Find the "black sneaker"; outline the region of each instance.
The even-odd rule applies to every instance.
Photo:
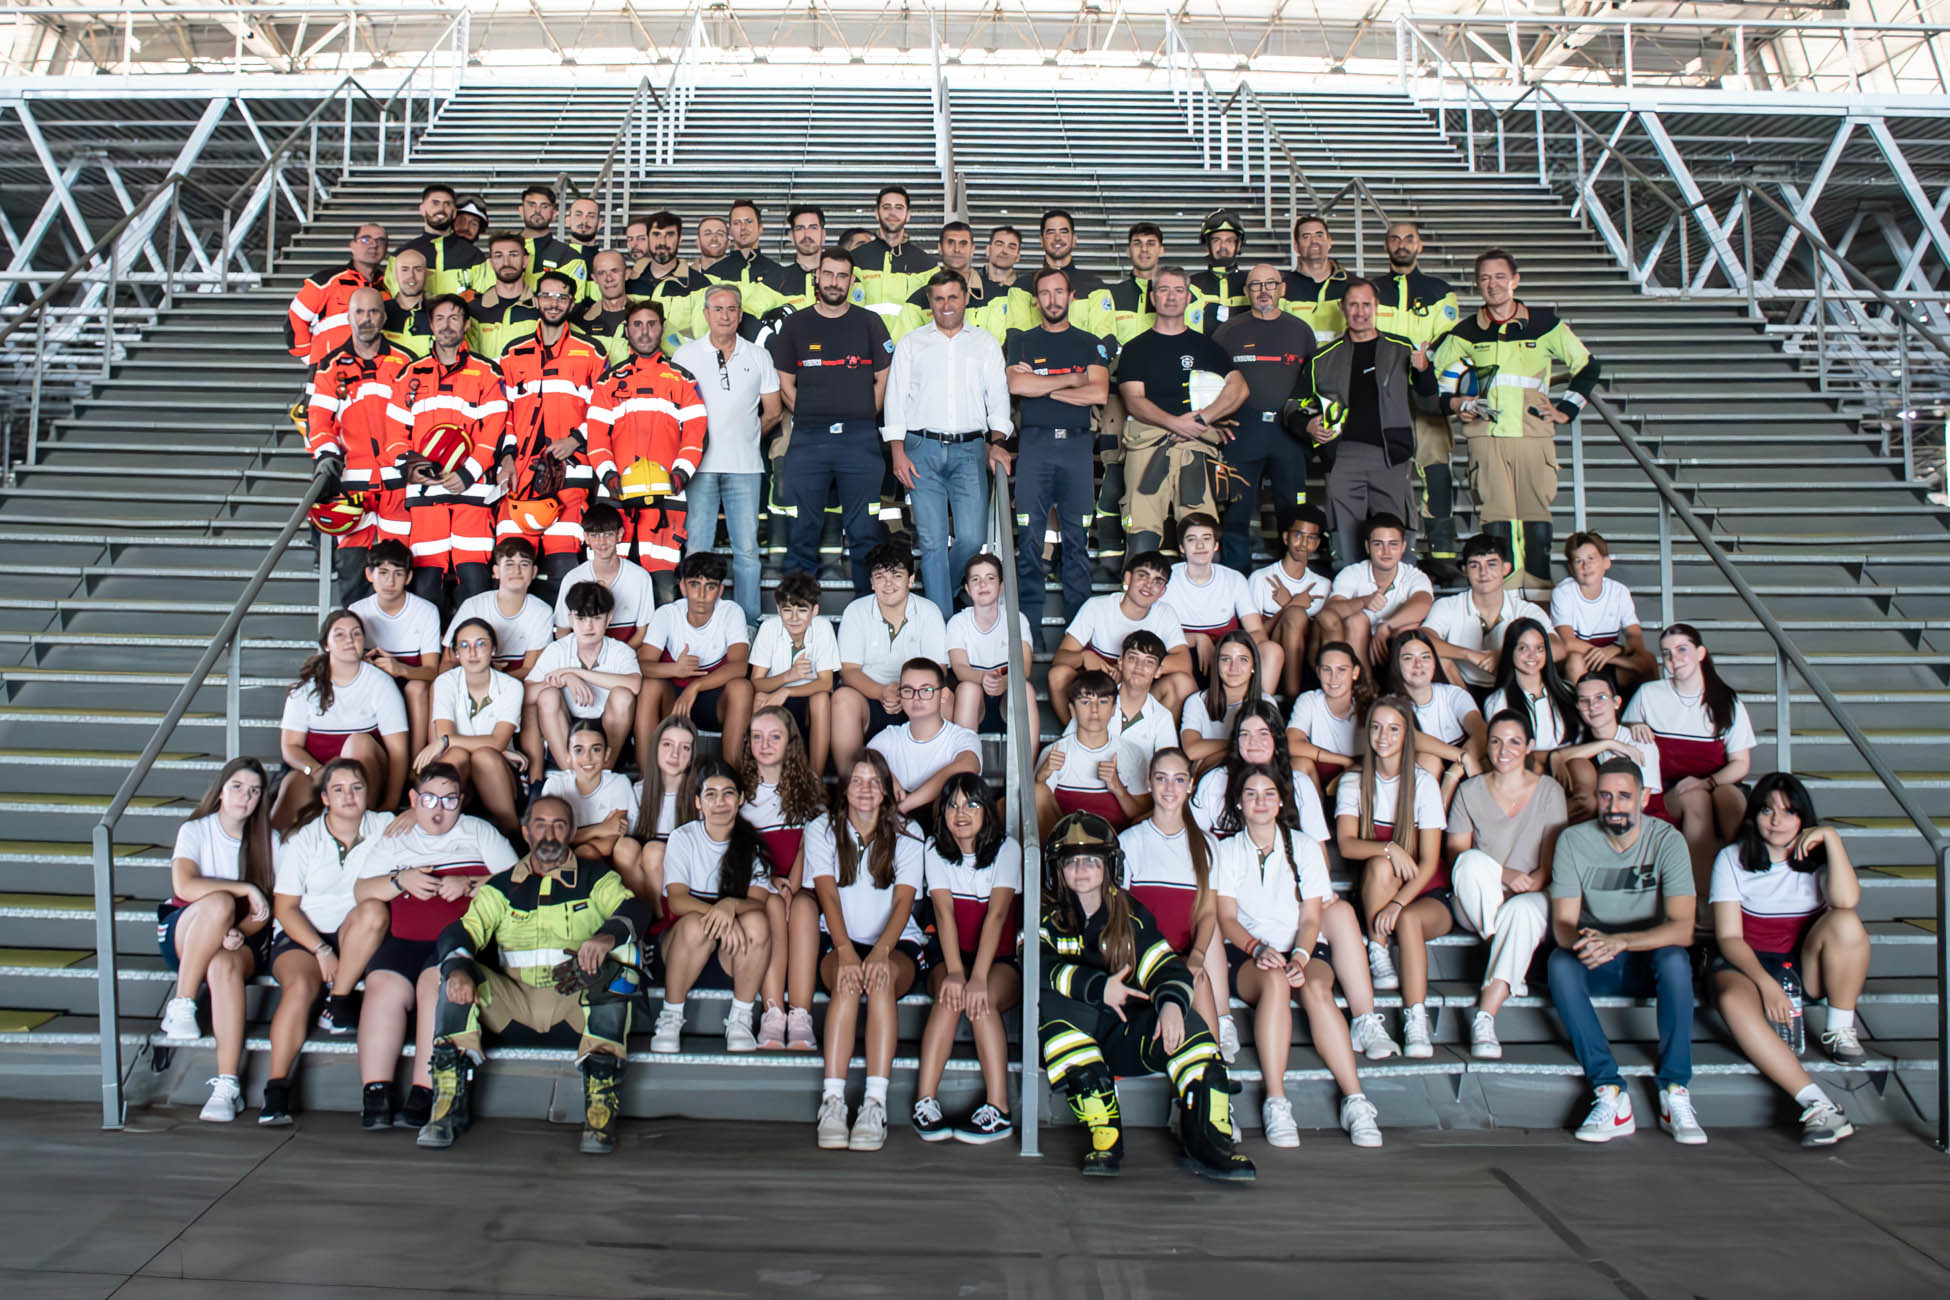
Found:
[[[317,1021],[318,1028],[327,1034],[338,1037],[355,1033],[358,1027],[358,1013],[356,1001],[352,995],[328,995]]]
[[[913,1106],[911,1120],[913,1127],[922,1140],[929,1142],[946,1141],[954,1135],[951,1125],[947,1121],[936,1099],[932,1097],[917,1098]]]
[[[271,1127],[290,1126],[293,1121],[290,1105],[292,1086],[289,1079],[267,1080],[264,1089],[264,1099],[258,1122],[263,1126]]]
[[[417,1130],[425,1126],[431,1116],[434,1100],[433,1089],[424,1086],[413,1085],[404,1104],[393,1121],[395,1127]]]
[[[992,1104],[984,1102],[966,1121],[954,1126],[953,1136],[957,1141],[969,1144],[982,1145],[1006,1139],[1013,1133],[1013,1126],[1009,1117]]]
[[[381,1131],[393,1126],[395,1114],[392,1102],[391,1085],[383,1082],[366,1083],[362,1090],[362,1128],[368,1131]]]

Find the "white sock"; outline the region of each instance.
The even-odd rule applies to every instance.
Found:
[[[754,1003],[750,1001],[741,1002],[735,999],[731,1002],[731,1013],[733,1017],[742,1022],[748,1022],[753,1014]]]
[[[1853,1027],[1855,1017],[1854,1009],[1844,1010],[1830,1007],[1827,1017],[1827,1030],[1834,1031]]]
[[[844,1078],[827,1077],[823,1079],[822,1098],[832,1097],[844,1099],[846,1082]]]
[[[868,1076],[865,1081],[865,1098],[870,1101],[878,1101],[884,1105],[887,1099],[889,1087],[889,1078],[880,1076]]]
[[[1233,1016],[1228,1012],[1219,1015],[1218,1019],[1222,1024],[1233,1025]]]
[[[663,1005],[663,1009],[682,1015],[685,1010],[685,1003],[681,1000],[673,1001],[666,999]]]
[[[1804,1108],[1829,1099],[1826,1094],[1818,1085],[1812,1083],[1805,1088],[1795,1094],[1795,1101]]]
[[[218,1076],[220,1081],[229,1083],[234,1086],[238,1085],[238,1076],[234,1074],[223,1074]]]
[[[1426,1014],[1425,1004],[1421,1002],[1409,1005],[1404,1008],[1404,1016],[1417,1013]]]

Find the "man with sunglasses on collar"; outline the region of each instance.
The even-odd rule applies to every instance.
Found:
[[[698,470],[687,488],[689,530],[685,546],[686,554],[713,549],[721,507],[732,551],[733,594],[749,624],[759,624],[761,569],[757,539],[759,504],[764,498],[765,460],[760,452],[763,435],[778,424],[783,412],[778,373],[767,351],[739,334],[744,295],[736,283],[711,286],[702,296],[706,334],[679,346],[673,362],[690,373],[706,409],[709,434]]]

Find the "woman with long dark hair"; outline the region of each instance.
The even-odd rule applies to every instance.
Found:
[[[1504,638],[1493,685],[1483,705],[1492,712],[1506,708],[1522,711],[1531,719],[1534,742],[1533,761],[1541,765],[1554,750],[1576,742],[1579,734],[1575,692],[1561,675],[1551,654],[1548,630],[1533,618],[1514,621]]]
[[[817,1044],[811,1016],[813,954],[802,964],[807,975],[804,986],[789,986],[790,903],[803,887],[803,829],[825,810],[826,792],[810,763],[795,714],[781,705],[761,707],[753,715],[740,774],[745,800],[740,815],[757,829],[771,863],[773,888],[764,901],[771,938],[770,958],[761,988],[763,1003],[759,1018],[758,1049],[816,1050]]]
[[[285,701],[280,726],[280,757],[288,768],[271,813],[271,829],[283,832],[316,797],[315,778],[325,763],[343,754],[358,760],[368,774],[375,796],[374,807],[389,811],[397,808],[408,772],[408,721],[399,689],[390,675],[368,662],[364,626],[359,616],[346,609],[335,609],[325,617],[317,640],[320,651],[305,660]]]
[[[217,1076],[200,1118],[216,1122],[231,1122],[243,1109],[239,1075],[245,1035],[245,992],[253,973],[268,966],[274,863],[270,825],[263,798],[267,782],[265,768],[253,757],[238,757],[227,762],[179,830],[171,860],[172,899],[158,907],[158,942],[162,957],[177,978],[162,1017],[162,1032],[169,1040],[184,1041],[198,1039],[196,993],[207,983],[211,997],[210,1011],[217,1056]]]
[[[1719,677],[1700,633],[1689,624],[1675,623],[1662,631],[1657,645],[1665,676],[1642,685],[1627,706],[1622,721],[1649,727],[1658,747],[1667,819],[1677,824],[1689,845],[1698,886],[1705,887],[1715,854],[1735,836],[1745,814],[1747,799],[1740,785],[1751,771],[1751,753],[1757,742],[1747,711],[1734,690]]]
[[[1315,669],[1320,686],[1297,697],[1288,721],[1288,748],[1294,770],[1313,781],[1324,796],[1345,771],[1359,762],[1357,734],[1371,694],[1357,652],[1345,642],[1332,641],[1318,648]]]
[[[936,801],[933,836],[924,853],[926,882],[935,921],[935,934],[928,944],[929,990],[934,1001],[921,1041],[912,1124],[924,1141],[939,1141],[949,1137],[976,1145],[1005,1139],[1011,1132],[1008,1084],[1008,1046],[1000,1015],[1020,1002],[1021,980],[1016,956],[1020,943],[1021,847],[1005,830],[1001,810],[981,777],[967,772],[951,775]],[[949,1123],[936,1097],[962,1016],[968,1019],[984,1081],[985,1099],[965,1121]]]
[[[1851,1135],[1854,1128],[1830,1096],[1815,1084],[1779,1031],[1799,1015],[1783,982],[1792,971],[1807,1000],[1826,999],[1828,1010],[1821,1045],[1837,1063],[1858,1064],[1865,1058],[1856,1025],[1856,1006],[1868,974],[1871,941],[1858,912],[1862,888],[1836,828],[1821,824],[1805,785],[1793,775],[1772,772],[1755,783],[1733,843],[1720,851],[1713,864],[1710,899],[1719,954],[1712,973],[1719,1009],[1741,1050],[1765,1075],[1802,1105],[1803,1146],[1829,1146]]]
[[[1324,844],[1332,835],[1319,790],[1313,780],[1295,771],[1289,762],[1286,733],[1274,703],[1265,697],[1240,710],[1235,719],[1225,763],[1204,773],[1197,783],[1188,811],[1201,828],[1218,840],[1236,833],[1240,827],[1225,816],[1231,801],[1230,793],[1239,770],[1251,764],[1269,764],[1291,786],[1303,833]]]
[[[825,1031],[825,1071],[817,1123],[818,1145],[824,1149],[879,1150],[885,1141],[887,1092],[898,1034],[898,1003],[925,964],[921,932],[912,911],[926,879],[920,831],[899,812],[897,790],[883,756],[863,747],[848,766],[835,808],[808,826],[805,838],[805,876],[813,890],[822,936],[819,978],[830,994]],[[848,1127],[845,1085],[863,999],[866,1003],[866,1093],[855,1122]]]
[[[1251,634],[1237,627],[1221,636],[1213,652],[1213,667],[1209,687],[1185,700],[1181,725],[1181,745],[1201,770],[1224,760],[1232,723],[1241,711],[1261,699],[1259,650]]]
[[[1146,906],[1164,938],[1185,961],[1193,976],[1193,1008],[1213,1030],[1227,1064],[1237,1057],[1239,1041],[1224,992],[1222,943],[1218,937],[1215,899],[1211,887],[1212,840],[1196,816],[1192,801],[1192,763],[1184,751],[1174,746],[1159,749],[1150,760],[1147,775],[1152,802],[1150,816],[1119,833],[1123,889]],[[1224,770],[1206,773],[1207,782],[1217,777],[1223,790]]]
[[[495,667],[499,646],[494,626],[484,618],[468,617],[454,628],[449,639],[457,664],[434,679],[432,694],[432,742],[415,760],[416,768],[437,757],[452,764],[462,775],[464,783],[498,831],[510,839],[519,838],[520,822],[516,807],[517,781],[526,770],[527,760],[516,747],[523,711],[524,689],[521,682]]]
[[[652,756],[647,764],[639,755],[644,777],[633,785],[632,792],[638,811],[627,837],[639,847],[633,868],[619,870],[638,898],[648,899],[661,914],[663,903],[662,860],[667,839],[676,827],[695,817],[697,789],[695,773],[699,729],[687,716],[671,714],[653,730],[649,747]]]
[[[1445,808],[1462,782],[1482,773],[1484,767],[1486,728],[1483,716],[1467,690],[1439,679],[1437,654],[1430,633],[1415,627],[1392,638],[1387,655],[1391,689],[1411,700],[1418,730],[1418,762],[1439,779]]]
[[[757,828],[740,816],[744,792],[735,771],[722,760],[710,757],[696,765],[695,819],[674,828],[666,845],[663,864],[667,912],[674,921],[662,937],[665,962],[664,1003],[652,1032],[652,1052],[678,1053],[685,1024],[685,1000],[693,986],[731,988],[733,998],[723,1026],[727,1052],[752,1052],[758,1045],[752,1022],[754,1003],[770,958],[771,934],[765,911],[772,891],[772,867]]]

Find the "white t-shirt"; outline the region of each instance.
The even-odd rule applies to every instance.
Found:
[[[1227,792],[1228,767],[1222,765],[1208,770],[1198,781],[1188,807],[1192,820],[1210,835],[1219,836],[1217,826],[1224,809]],[[1309,838],[1323,843],[1332,838],[1318,789],[1312,780],[1296,773],[1293,780],[1294,795],[1301,831]]]
[[[677,824],[677,792],[673,789],[666,789],[661,795],[653,840],[667,841]],[[638,780],[631,785],[632,824],[634,824],[637,811],[641,809],[644,799],[646,784],[643,780]]]
[[[1310,743],[1330,753],[1358,758],[1360,753],[1356,746],[1356,723],[1359,711],[1350,698],[1348,714],[1344,717],[1335,715],[1324,693],[1317,689],[1302,693],[1297,699],[1288,719],[1288,728],[1301,731]]]
[[[1702,695],[1682,696],[1664,678],[1644,683],[1634,694],[1622,717],[1624,724],[1645,723],[1659,739],[1662,750],[1674,742],[1720,742],[1728,754],[1743,752],[1753,748],[1757,743],[1750,719],[1743,702],[1735,698],[1732,725],[1724,732],[1716,731]]]
[[[917,902],[925,890],[924,846],[919,830],[909,821],[894,845],[894,884],[884,891],[875,887],[868,863],[868,850],[849,822],[843,832],[854,837],[857,867],[852,885],[838,886],[842,916],[850,941],[871,944],[877,941],[892,916],[895,889],[904,884],[913,888]],[[838,880],[837,850],[830,815],[822,814],[807,826],[804,841],[806,887],[822,876]],[[924,941],[922,932],[911,910],[900,939],[918,944]],[[828,931],[822,908],[821,930]]]
[[[1119,840],[1124,866],[1124,887],[1151,912],[1167,942],[1182,953],[1189,945],[1197,900],[1197,881],[1186,831],[1166,836],[1149,817],[1120,832]]]
[[[947,622],[945,636],[949,654],[958,649],[964,652],[971,670],[984,671],[1007,666],[1009,659],[1009,646],[1006,634],[1006,626],[999,609],[992,627],[984,631],[979,625],[974,608],[963,609]],[[1019,640],[1033,647],[1035,643],[1026,615],[1019,614]],[[1025,663],[1029,662],[1030,652],[1025,650]]]
[[[699,676],[706,674],[721,666],[733,645],[749,645],[749,635],[742,610],[734,601],[719,599],[703,627],[693,626],[689,619],[687,601],[680,599],[656,609],[649,618],[641,650],[660,651],[673,662],[688,652],[695,654],[699,662]]]
[[[1530,695],[1517,686],[1518,693],[1524,696],[1525,708],[1531,721],[1537,751],[1544,752],[1565,746],[1575,715],[1567,714],[1562,716],[1547,694]],[[1504,693],[1494,691],[1484,699],[1490,715],[1510,706]]]
[[[577,829],[594,825],[619,810],[626,814],[625,833],[634,822],[639,805],[628,777],[614,771],[603,772],[595,790],[587,796],[579,792],[574,772],[558,771],[547,776],[542,794],[567,800],[573,810]]]
[[[322,935],[336,931],[355,905],[354,889],[357,878],[352,868],[354,851],[360,843],[382,834],[393,819],[388,815],[370,810],[363,815],[353,847],[343,849],[327,828],[325,817],[319,816],[276,844],[274,852],[274,893],[297,897],[304,916]]]
[[[753,794],[741,805],[740,815],[757,829],[771,856],[771,869],[778,876],[788,876],[793,869],[803,837],[803,824],[787,821],[777,785],[760,782]]]
[[[1199,691],[1186,698],[1182,706],[1180,729],[1196,731],[1204,740],[1225,740],[1230,734],[1232,725],[1240,707],[1239,703],[1229,704],[1216,720],[1210,716],[1204,692]]]
[[[720,869],[729,843],[712,840],[702,820],[694,820],[672,830],[666,846],[663,866],[666,894],[671,884],[683,884],[692,896],[704,902],[719,902]],[[762,859],[754,854],[751,884],[772,892],[771,878],[764,868]]]
[[[1117,737],[1110,737],[1102,747],[1089,748],[1075,735],[1066,735],[1048,748],[1061,747],[1064,760],[1044,781],[1051,790],[1082,794],[1108,791],[1109,787],[1099,774],[1098,765],[1107,759],[1115,759],[1119,776],[1127,792],[1135,796],[1148,792],[1148,772],[1149,758]],[[1038,764],[1048,752],[1047,747],[1038,758]]]
[[[1730,844],[1719,851],[1712,864],[1709,903],[1739,902],[1743,918],[1743,937],[1757,952],[1794,953],[1806,928],[1825,907],[1825,870],[1796,871],[1784,860],[1757,872],[1741,868],[1739,846]]]
[[[1481,713],[1468,691],[1445,682],[1433,682],[1431,700],[1425,705],[1414,705],[1415,722],[1419,730],[1446,744],[1460,745],[1466,737],[1465,720]]]
[[[1657,743],[1640,743],[1624,733],[1626,724],[1621,723],[1613,738],[1630,745],[1634,752],[1632,756],[1641,773],[1643,788],[1649,792],[1663,791],[1662,771]],[[1594,765],[1603,761],[1611,755],[1602,752],[1592,758]],[[1587,735],[1587,740],[1595,743],[1599,738]],[[1617,751],[1622,757],[1624,751]]]
[[[1622,640],[1624,629],[1640,623],[1631,592],[1620,583],[1607,577],[1602,579],[1599,596],[1594,600],[1586,600],[1574,578],[1566,578],[1554,586],[1549,613],[1552,627],[1568,626],[1578,638],[1594,645],[1608,645]]]
[[[763,620],[749,652],[749,663],[759,676],[773,676],[783,672],[804,652],[809,658],[813,673],[830,672],[837,674],[840,668],[839,646],[830,621],[822,615],[815,615],[807,627],[803,645],[794,650],[790,634],[777,614]],[[784,685],[793,686],[814,680],[810,675]]]
[[[1467,650],[1500,652],[1507,632],[1516,620],[1531,618],[1543,626],[1547,639],[1554,625],[1543,609],[1512,591],[1502,593],[1501,606],[1496,624],[1486,631],[1473,602],[1473,593],[1465,591],[1435,600],[1422,626],[1450,645]],[[1494,672],[1485,672],[1468,661],[1452,661],[1465,681],[1480,688],[1494,682]]]
[[[1418,568],[1404,560],[1398,566],[1393,579],[1387,589],[1387,598],[1381,609],[1365,611],[1372,625],[1391,617],[1410,599],[1421,594],[1433,594],[1433,587],[1427,576]],[[1369,561],[1363,560],[1342,568],[1332,582],[1331,596],[1365,599],[1380,589]]]
[[[1184,630],[1216,636],[1259,612],[1249,590],[1245,576],[1238,571],[1222,564],[1214,563],[1204,584],[1193,582],[1184,561],[1172,566],[1165,593],[1159,603],[1170,611]]]
[[[1310,617],[1318,613],[1331,592],[1332,581],[1324,575],[1310,568],[1297,581],[1288,574],[1280,561],[1275,562],[1252,573],[1248,580],[1248,589],[1258,613],[1269,618],[1277,616],[1282,609],[1273,602],[1269,580],[1276,581],[1291,596],[1306,596],[1305,611]]]
[[[433,721],[451,721],[459,737],[490,737],[496,726],[505,722],[520,731],[524,695],[524,684],[499,670],[490,670],[486,701],[475,701],[466,685],[466,668],[456,666],[434,679]]]
[[[1263,860],[1248,834],[1240,833],[1218,844],[1213,861],[1213,888],[1218,897],[1235,899],[1239,923],[1256,939],[1287,955],[1298,937],[1304,899],[1331,900],[1334,891],[1320,844],[1307,836],[1289,836],[1293,865],[1278,842]]]
[[[332,709],[319,710],[316,689],[310,685],[288,692],[280,723],[282,730],[323,735],[350,735],[377,730],[382,736],[406,733],[407,723],[403,701],[398,686],[390,676],[370,663],[362,663],[353,683],[334,685]]]
[[[1138,620],[1132,620],[1122,611],[1123,595],[1116,592],[1090,598],[1079,609],[1066,631],[1066,635],[1103,658],[1115,662],[1121,655],[1124,641],[1133,632],[1142,628],[1158,635],[1169,652],[1187,644],[1182,625],[1161,599]]]
[[[172,858],[184,858],[196,864],[198,876],[234,882],[241,879],[241,841],[230,836],[223,830],[218,814],[213,813],[184,823],[178,829]]]
[[[1446,830],[1447,821],[1437,780],[1427,771],[1417,766],[1416,770],[1413,811],[1417,831],[1433,829],[1439,832]],[[1376,828],[1391,827],[1396,804],[1397,778],[1377,777],[1375,781],[1374,812]],[[1348,816],[1358,819],[1360,814],[1362,773],[1352,772],[1340,782],[1336,796],[1336,817]],[[1415,853],[1417,846],[1405,842],[1404,847]]]
[[[763,465],[760,452],[762,395],[779,391],[778,371],[766,351],[740,335],[720,367],[720,351],[705,337],[694,338],[678,348],[671,359],[691,373],[706,410],[709,433],[698,472],[703,473],[762,473]]]
[[[424,656],[428,662],[437,662],[441,643],[441,632],[438,609],[433,603],[409,592],[404,594],[404,604],[397,614],[388,614],[382,609],[377,595],[370,595],[352,604],[348,609],[360,618],[368,646],[377,648],[411,666],[419,666]]]
[[[621,676],[641,676],[637,652],[622,641],[605,636],[599,648],[594,666],[585,665],[578,654],[575,635],[571,635],[554,640],[541,654],[531,672],[531,679],[539,679],[559,669],[585,667],[588,671]],[[610,688],[590,685],[593,701],[587,705],[578,704],[568,688],[562,688],[564,700],[572,716],[579,718],[601,718]]]
[[[618,574],[608,587],[615,600],[615,607],[610,619],[609,636],[626,641],[648,618],[656,605],[651,577],[640,565],[626,558],[619,558]],[[578,583],[596,580],[593,559],[575,566],[561,581],[554,612],[556,628],[572,629],[567,603],[568,594]]]
[[[1176,746],[1179,742],[1178,723],[1162,703],[1147,693],[1137,717],[1126,723],[1121,704],[1114,705],[1108,725],[1109,734],[1125,742],[1140,752],[1148,765],[1150,758],[1161,748]],[[1074,736],[1078,727],[1074,715],[1062,734],[1066,738]]]
[[[838,633],[838,649],[841,662],[857,664],[870,679],[885,686],[898,680],[901,666],[909,659],[922,658],[945,665],[947,661],[946,628],[938,607],[929,599],[910,593],[899,633],[891,633],[873,594],[853,600],[843,613]]]
[[[966,752],[977,758],[976,773],[980,772],[980,743],[976,732],[943,719],[937,732],[928,741],[916,741],[912,734],[912,723],[883,729],[869,743],[869,748],[881,754],[887,761],[889,769],[905,794],[913,792]]]
[[[963,952],[975,952],[986,918],[992,892],[998,888],[1011,889],[1020,898],[1023,882],[1021,846],[1013,837],[1004,837],[989,867],[977,869],[971,855],[949,863],[929,842],[924,853],[924,871],[928,895],[944,892],[951,894],[957,945]],[[1017,950],[1019,934],[1004,933],[996,955],[1008,956]]]
[[[459,625],[471,619],[480,619],[493,628],[497,644],[496,665],[505,669],[518,666],[527,653],[542,651],[555,637],[555,621],[548,604],[532,594],[526,594],[519,612],[512,620],[499,612],[496,592],[488,591],[474,595],[461,602],[447,628],[444,643],[451,645]]]

